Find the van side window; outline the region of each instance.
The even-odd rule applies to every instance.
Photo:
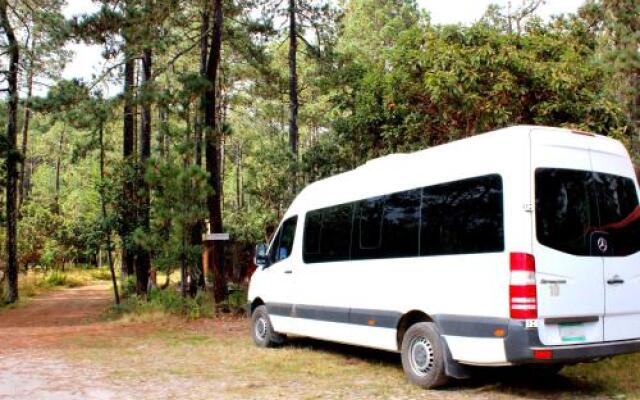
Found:
[[[504,251],[503,212],[503,193],[502,180],[499,175],[490,175],[423,188],[422,207],[422,223],[420,255],[467,254]]]
[[[359,231],[358,250],[375,250],[380,248],[382,239],[382,221],[385,199],[384,195],[359,202],[357,206],[359,211],[357,220]]]
[[[388,194],[307,212],[305,220],[303,251],[304,263],[426,256],[483,253],[504,251],[504,223],[502,178],[496,174]]]
[[[269,254],[270,264],[273,264],[288,258],[291,254],[293,247],[297,222],[297,216],[293,216],[283,222],[280,229],[274,238]]]
[[[306,263],[337,261],[349,260],[350,256],[353,203],[348,203],[314,211],[307,213],[304,236],[305,236],[303,252],[303,258]],[[318,230],[318,218],[320,221]],[[319,249],[319,252],[313,252]],[[316,241],[313,237],[317,237]]]
[[[419,255],[420,206],[421,196],[421,189],[416,189],[392,194],[388,196],[384,206],[383,243],[383,252],[382,256],[385,258],[406,257],[415,257]]]

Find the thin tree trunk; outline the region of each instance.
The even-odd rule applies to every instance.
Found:
[[[235,167],[236,171],[236,205],[238,211],[242,208],[242,200],[241,193],[242,189],[241,184],[241,172],[242,150],[242,145],[238,141],[236,152],[236,163]]]
[[[297,122],[299,105],[298,102],[298,87],[297,64],[297,33],[296,14],[297,10],[296,5],[296,0],[289,0],[289,52],[288,56],[289,76],[289,97],[290,101],[289,108],[289,139],[290,149],[296,160],[298,153],[298,126]]]
[[[8,147],[6,158],[6,208],[7,228],[6,232],[7,270],[8,290],[6,299],[7,303],[14,303],[19,298],[18,286],[17,241],[17,211],[16,207],[17,175],[17,150],[16,146],[18,102],[18,73],[20,57],[20,53],[17,40],[7,14],[7,0],[0,0],[0,24],[4,30],[8,45],[9,57],[9,72],[7,76],[8,92],[6,138]]]
[[[200,64],[200,74],[205,77],[207,69],[207,60],[208,50],[210,21],[211,15],[209,11],[209,0],[205,0],[204,6],[201,17]],[[194,165],[202,168],[202,152],[203,130],[203,119],[206,107],[206,103],[203,96],[201,96],[199,107],[195,110],[194,137]],[[204,224],[204,220],[199,220],[191,227],[191,235],[190,242],[192,246],[202,246],[202,236]],[[199,277],[198,286],[206,290],[206,279],[202,262],[202,258],[198,258],[196,265]]]
[[[21,151],[23,158],[22,166],[20,170],[19,187],[19,196],[18,209],[20,209],[27,194],[27,191],[25,177],[25,170],[27,166],[28,135],[30,122],[31,113],[30,104],[33,91],[34,69],[33,71],[34,65],[33,60],[31,58],[27,78],[27,97],[24,109],[24,119],[22,133],[22,146]],[[31,50],[33,51],[35,39],[31,43]]]
[[[216,90],[217,76],[221,53],[223,13],[221,0],[213,0],[214,24],[213,33],[206,68],[205,77],[209,84],[204,96],[204,118],[205,140],[206,168],[209,175],[208,182],[213,192],[207,196],[207,203],[211,232],[220,234],[223,230],[221,207],[221,175],[219,157],[220,138],[216,126]],[[214,241],[212,248],[213,254],[209,259],[210,269],[214,276],[214,300],[219,303],[226,298],[226,287],[224,275],[224,257],[222,241]]]
[[[122,260],[123,272],[130,277],[134,272],[134,256],[129,241],[131,240],[130,236],[133,230],[133,222],[135,218],[135,212],[132,211],[135,198],[135,184],[132,178],[134,147],[134,128],[135,122],[134,115],[134,109],[132,103],[132,89],[134,84],[135,64],[128,54],[125,66],[124,97],[123,124],[123,158],[125,162],[125,168],[123,188],[123,199],[125,207],[120,235],[123,243],[123,249]]]
[[[100,190],[101,207],[103,220],[107,221],[107,216],[105,196],[103,184],[104,182],[104,168],[105,162],[104,139],[103,141],[104,133],[104,122],[100,120],[99,135],[100,157],[100,177],[101,181]],[[115,270],[112,255],[111,230],[109,227],[106,232],[107,250],[107,254],[109,267],[113,286],[115,304],[119,306],[120,301]]]
[[[62,130],[60,134],[58,152],[56,162],[55,188],[55,197],[54,212],[58,215],[60,212],[60,207],[59,203],[61,183],[61,170],[62,156],[64,141],[66,130],[66,124],[64,124]]]
[[[151,120],[152,116],[150,103],[147,99],[142,107],[140,136],[139,181],[138,185],[142,189],[140,199],[140,207],[142,228],[147,233],[150,228],[150,216],[149,212],[150,204],[150,189],[144,178],[148,160],[151,153]],[[150,266],[150,255],[148,250],[140,246],[137,254],[136,283],[137,294],[146,294],[147,290]],[[142,71],[142,90],[150,90],[152,81],[152,51],[149,47],[143,50]]]

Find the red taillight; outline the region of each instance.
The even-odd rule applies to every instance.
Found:
[[[510,315],[512,319],[537,319],[537,297],[535,273],[535,260],[533,255],[525,253],[510,253],[510,284],[509,291]]]
[[[533,355],[534,359],[545,360],[549,360],[553,358],[553,354],[551,350],[533,350]]]

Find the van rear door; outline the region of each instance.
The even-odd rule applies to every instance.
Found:
[[[640,338],[640,209],[638,205],[638,185],[632,165],[626,153],[621,154],[620,149],[607,149],[606,144],[591,151],[592,163],[598,188],[597,197],[600,222],[599,230],[603,234],[598,250],[603,253],[605,294],[604,341],[610,341]]]
[[[595,239],[592,227],[597,226],[597,204],[593,189],[595,184],[589,148],[592,144],[593,137],[567,133],[555,130],[533,129],[530,134],[532,182],[534,186],[535,200],[532,248],[536,263],[537,296],[538,304],[538,329],[541,342],[546,345],[562,345],[599,342],[603,340],[603,319],[605,308],[605,297],[603,279],[603,261],[601,256],[592,254],[592,244]]]

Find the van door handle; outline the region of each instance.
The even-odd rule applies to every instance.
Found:
[[[609,285],[622,284],[624,283],[624,280],[616,276],[614,276],[614,277],[608,280],[607,282]]]
[[[285,270],[284,273],[287,274],[292,274],[292,270]]]

